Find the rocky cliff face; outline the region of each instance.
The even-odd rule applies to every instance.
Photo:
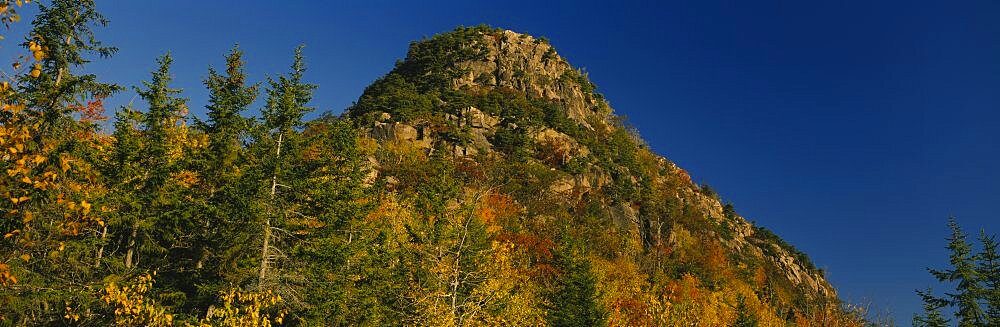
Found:
[[[615,119],[611,108],[583,73],[575,69],[544,40],[502,29],[464,29],[413,44],[409,56],[394,70],[371,86],[347,115],[355,118],[373,139],[383,142],[403,142],[426,152],[447,151],[454,157],[480,161],[523,159],[550,168],[551,178],[537,180],[545,186],[543,196],[555,205],[569,207],[599,206],[617,235],[624,235],[621,248],[610,252],[638,260],[676,260],[683,268],[659,268],[677,274],[700,270],[697,255],[719,243],[726,258],[723,269],[710,268],[705,271],[736,271],[736,275],[766,274],[761,291],[780,288],[809,303],[836,301],[836,292],[809,259],[765,229],[754,226],[710,192],[690,180],[688,174],[668,160],[652,153],[636,134]],[[533,214],[526,204],[527,215]]]
[[[611,113],[605,102],[593,94],[593,85],[564,59],[560,57],[551,45],[541,39],[507,30],[492,34],[484,34],[481,41],[487,51],[485,57],[478,60],[460,62],[456,65],[464,73],[453,80],[452,87],[459,89],[466,87],[508,88],[522,92],[532,97],[553,101],[561,104],[569,118],[588,128],[592,128],[591,123],[606,123],[605,119]]]

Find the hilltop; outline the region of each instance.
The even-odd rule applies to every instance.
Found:
[[[677,319],[676,304],[686,303],[701,311],[686,311],[683,316],[724,312],[731,319],[738,299],[748,299],[759,314],[771,317],[776,324],[839,309],[836,292],[808,257],[763,227],[750,224],[708,187],[695,184],[686,172],[648,147],[635,131],[615,115],[613,110],[585,73],[569,64],[545,39],[489,27],[461,28],[411,44],[408,54],[392,71],[372,84],[346,114],[385,152],[370,158],[378,173],[371,180],[397,192],[419,187],[419,182],[406,176],[406,165],[421,165],[419,161],[399,163],[399,148],[411,149],[427,157],[442,155],[466,170],[463,195],[485,193],[506,198],[517,208],[517,216],[499,224],[495,238],[544,240],[553,244],[572,244],[572,256],[592,264],[601,305],[612,313],[610,319],[616,324],[665,323]],[[686,291],[712,296],[689,299],[672,293],[680,286],[692,288]]]

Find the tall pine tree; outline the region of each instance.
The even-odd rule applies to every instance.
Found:
[[[209,92],[209,102],[206,107],[208,120],[195,122],[208,140],[207,148],[198,153],[197,167],[204,179],[200,197],[207,200],[206,209],[199,214],[201,226],[197,243],[199,258],[196,264],[199,293],[204,301],[212,300],[219,292],[230,287],[243,285],[251,279],[253,243],[246,226],[258,212],[254,204],[258,182],[253,175],[247,175],[248,168],[244,141],[250,136],[253,120],[242,115],[257,98],[259,85],[247,83],[243,53],[235,45],[225,58],[226,67],[222,73],[210,67],[204,83]]]
[[[107,58],[117,52],[117,48],[106,46],[97,39],[92,28],[94,26],[107,26],[108,20],[98,11],[94,0],[53,0],[50,5],[39,4],[39,12],[32,23],[33,28],[28,39],[22,45],[26,48],[36,46],[44,50],[39,62],[31,68],[31,73],[23,76],[21,80],[29,107],[35,108],[46,123],[42,131],[45,134],[57,132],[63,133],[74,125],[69,118],[72,109],[65,104],[72,104],[82,99],[108,96],[121,89],[118,85],[99,82],[95,74],[77,74],[75,70],[82,70],[83,66],[90,62],[88,56],[95,55]]]
[[[591,270],[589,262],[584,259],[578,259],[568,255],[562,254],[557,257],[557,265],[562,272],[557,281],[556,291],[550,296],[550,305],[551,310],[547,318],[549,325],[554,326],[600,326],[606,324],[606,317],[604,311],[597,302],[596,285],[596,278]]]
[[[279,185],[289,185],[284,181],[292,163],[289,154],[300,149],[298,128],[302,127],[304,115],[315,110],[307,105],[311,100],[317,86],[303,82],[305,67],[302,45],[296,49],[290,74],[268,80],[265,92],[267,96],[265,107],[262,112],[263,130],[259,135],[259,142],[265,157],[262,168],[267,179],[267,185],[262,233],[258,236],[262,241],[259,259],[258,287],[263,288],[276,282],[280,274],[274,271],[273,262],[281,256],[282,251],[276,251],[279,243],[274,232],[284,224],[287,212],[285,192],[279,192]]]
[[[998,253],[998,245],[995,236],[988,236],[985,231],[981,231],[979,238],[982,245],[982,251],[978,256],[978,273],[982,282],[982,293],[981,298],[987,307],[985,312],[987,325],[992,326],[1000,326],[1000,257]]]
[[[950,251],[949,260],[951,269],[945,270],[928,269],[939,281],[956,283],[956,293],[947,294],[947,303],[957,308],[956,317],[960,327],[967,327],[981,326],[984,321],[984,314],[977,297],[981,294],[980,287],[980,277],[976,267],[976,263],[971,246],[966,239],[966,235],[961,229],[954,217],[949,219],[948,225],[951,231],[951,236],[947,239],[949,242],[947,247]]]

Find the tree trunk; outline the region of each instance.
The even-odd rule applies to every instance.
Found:
[[[269,250],[271,234],[271,220],[273,212],[274,200],[276,195],[277,177],[277,167],[273,172],[271,182],[270,194],[271,204],[268,208],[265,219],[265,227],[263,240],[263,244],[261,252],[261,265],[259,274],[258,287],[262,287],[266,276],[269,264]],[[283,133],[279,132],[279,136],[277,142],[276,157],[280,165],[280,158],[283,139]]]
[[[133,268],[133,257],[135,253],[136,240],[137,234],[137,224],[133,223],[131,234],[129,241],[128,248],[126,256],[125,263],[126,268]]]
[[[97,253],[94,265],[95,268],[98,268],[103,257],[104,247],[104,243],[106,238],[107,232],[107,225],[105,224],[102,231],[101,238],[101,245]]]

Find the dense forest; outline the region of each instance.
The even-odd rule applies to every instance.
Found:
[[[139,99],[125,107],[105,109],[104,101],[127,88],[85,72],[88,62],[112,57],[118,49],[98,41],[93,30],[109,25],[92,0],[52,0],[44,3],[0,0],[0,18],[5,25],[18,24],[23,6],[38,6],[28,34],[5,39],[3,46],[23,48],[23,55],[5,74],[0,89],[1,194],[0,245],[0,326],[277,326],[281,325],[714,326],[865,326],[864,309],[843,302],[808,257],[765,228],[747,221],[707,185],[695,184],[683,169],[653,152],[611,108],[585,73],[569,65],[544,39],[484,26],[459,29],[412,43],[406,58],[373,83],[343,115],[317,114],[309,102],[322,90],[310,84],[304,47],[290,50],[290,68],[262,81],[248,80],[239,46],[224,54],[227,66],[209,69],[202,78],[210,96],[201,116],[192,114],[182,91],[173,87],[169,52],[156,60],[147,81],[132,87]],[[947,301],[927,294],[932,310]],[[948,280],[961,272],[939,272]]]

